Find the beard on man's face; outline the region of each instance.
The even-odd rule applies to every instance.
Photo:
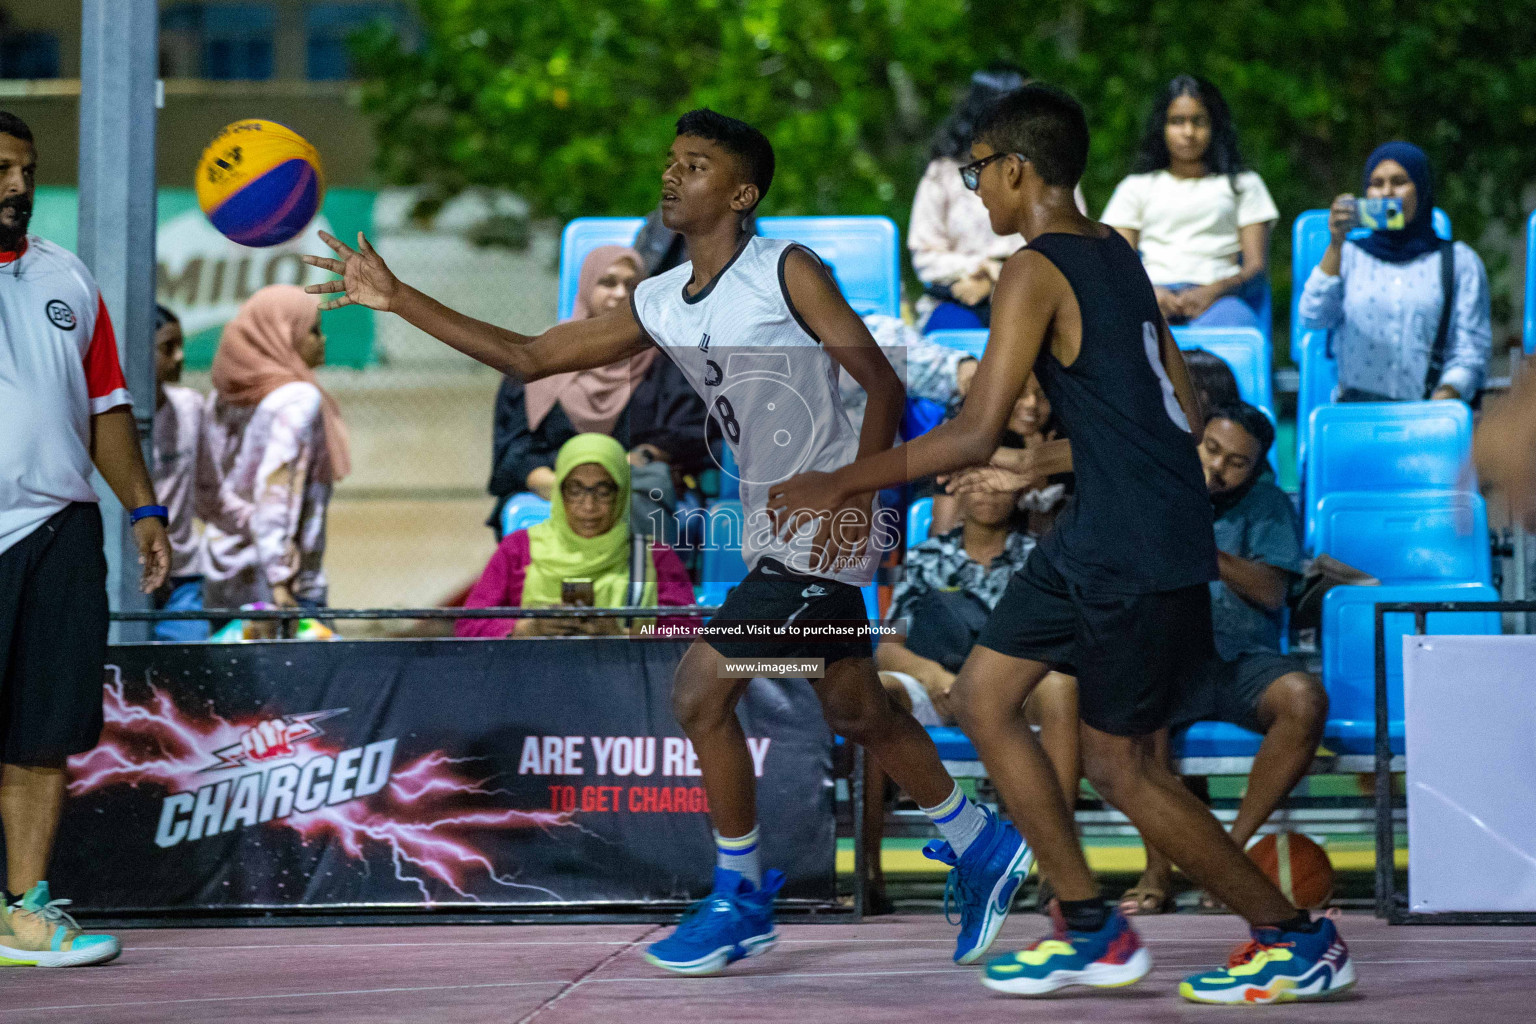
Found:
[[[31,196],[19,193],[0,202],[0,248],[13,251],[18,247],[22,239],[26,236],[33,210],[33,201]]]

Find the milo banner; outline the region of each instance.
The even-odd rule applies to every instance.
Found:
[[[598,638],[488,641],[399,641],[118,646],[111,650],[105,690],[106,731],[95,751],[71,759],[68,802],[50,880],[82,909],[129,913],[217,908],[613,904],[687,901],[709,891],[714,850],[698,759],[670,713],[671,676],[686,644]],[[787,897],[829,901],[836,896],[830,741],[813,693],[803,681],[753,680],[740,710],[757,778],[765,863],[787,871]]]
[[[156,272],[157,301],[176,312],[182,320],[186,338],[186,358],[189,369],[208,368],[222,328],[251,294],[272,283],[305,284],[327,280],[331,275],[303,263],[299,255],[329,253],[317,234],[322,229],[344,239],[355,239],[357,231],[371,229],[374,191],[338,188],[327,191],[322,209],[305,231],[283,244],[265,248],[244,247],[222,236],[203,215],[190,188],[160,188],[157,193]],[[345,307],[324,315],[328,365],[359,367],[372,363],[373,313],[363,307]],[[77,243],[78,193],[73,187],[39,186],[31,231],[74,251]]]

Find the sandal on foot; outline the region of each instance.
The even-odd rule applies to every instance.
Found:
[[[1164,914],[1172,912],[1175,905],[1173,897],[1164,889],[1145,885],[1136,885],[1126,890],[1122,895],[1119,902],[1119,910],[1126,916],[1146,916]]]

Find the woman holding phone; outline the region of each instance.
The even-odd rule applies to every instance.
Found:
[[[632,531],[629,515],[631,485],[629,461],[621,444],[605,434],[578,434],[560,447],[554,469],[549,520],[505,536],[465,602],[465,607],[630,607],[687,606],[695,602],[691,582],[675,552],[664,543],[650,541]],[[460,637],[611,635],[624,631],[618,618],[561,618],[469,619],[456,621],[455,634]],[[662,617],[658,624],[685,628],[697,620]]]
[[[1333,349],[1338,360],[1339,401],[1404,401],[1430,398],[1472,400],[1484,382],[1491,351],[1490,296],[1485,266],[1470,245],[1441,241],[1432,229],[1433,182],[1428,160],[1422,149],[1405,142],[1389,142],[1377,148],[1365,162],[1364,199],[1387,202],[1363,203],[1348,193],[1335,198],[1330,210],[1331,243],[1306,282],[1299,303],[1299,320],[1306,329],[1334,331]],[[1363,219],[1383,225],[1358,240],[1347,236],[1361,224]]]

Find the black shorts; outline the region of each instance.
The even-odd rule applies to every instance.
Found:
[[[95,503],[72,503],[0,555],[0,762],[25,766],[60,767],[67,756],[88,751],[97,744],[103,725],[103,675],[109,627],[102,521]]]
[[[1201,721],[1227,722],[1257,733],[1264,731],[1258,717],[1259,702],[1271,684],[1287,674],[1308,672],[1304,659],[1272,652],[1255,652],[1241,655],[1230,661],[1212,658],[1188,680],[1170,717],[1170,727],[1179,728]]]
[[[874,649],[867,628],[869,619],[860,588],[827,578],[794,573],[776,560],[764,557],[753,571],[731,591],[723,605],[707,625],[763,626],[777,628],[792,624],[813,633],[819,626],[839,629],[838,638],[798,637],[784,634],[728,639],[705,636],[710,646],[727,658],[822,658],[826,667],[843,658],[872,658]]]
[[[978,639],[978,645],[1011,657],[1038,661],[1077,677],[1080,719],[1099,731],[1122,736],[1147,735],[1166,725],[1171,710],[1193,672],[1214,656],[1209,588],[1203,583],[1175,590],[1133,595],[1090,594],[1067,582],[1037,547],[1010,581]]]

